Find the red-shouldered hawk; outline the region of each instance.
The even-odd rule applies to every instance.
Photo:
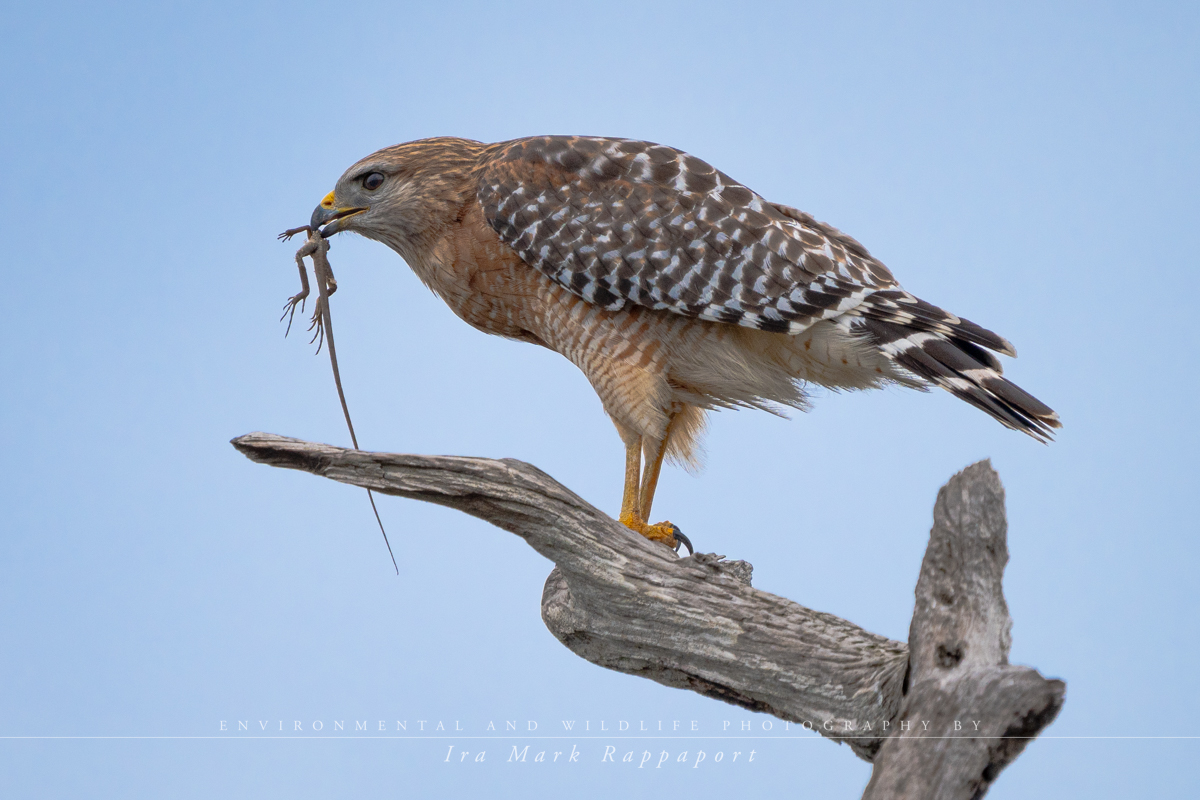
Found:
[[[564,355],[586,374],[627,447],[621,522],[650,538],[678,548],[673,524],[647,524],[663,458],[690,463],[709,408],[806,406],[804,384],[859,389],[893,382],[920,387],[936,384],[1015,429],[1044,442],[1060,424],[1056,412],[1001,376],[1001,365],[991,351],[1016,356],[1008,340],[903,291],[888,270],[856,240],[794,208],[771,203],[708,164],[675,148],[639,141],[590,137],[542,136],[491,144],[450,137],[421,140],[379,150],[349,168],[313,213],[311,223],[326,235],[348,230],[388,244],[465,321],[485,332],[543,345]]]

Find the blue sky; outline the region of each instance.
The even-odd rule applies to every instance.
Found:
[[[856,797],[870,772],[848,749],[806,734],[761,733],[764,717],[589,665],[569,653],[542,627],[537,605],[549,564],[512,536],[455,512],[387,497],[379,503],[402,569],[394,575],[362,491],[246,462],[227,441],[252,429],[348,444],[325,358],[276,322],[281,304],[298,286],[291,252],[274,234],[303,221],[349,163],[386,144],[446,133],[493,141],[542,132],[619,135],[669,143],[706,159],[770,199],[800,207],[858,237],[913,293],[1006,335],[1021,353],[1006,374],[1060,411],[1065,426],[1056,444],[1041,447],[942,392],[817,393],[813,412],[785,421],[757,412],[714,415],[703,474],[665,473],[655,510],[681,524],[700,548],[753,562],[756,586],[904,640],[936,490],[957,469],[991,456],[1008,490],[1010,561],[1004,586],[1014,621],[1012,659],[1068,681],[1067,703],[1055,725],[996,782],[990,797],[1194,793],[1198,740],[1086,738],[1196,735],[1197,590],[1196,273],[1200,16],[1190,4],[541,4],[39,4],[7,9],[0,63],[0,189],[3,193],[5,331],[0,383],[0,737],[218,737],[214,738],[0,738],[0,793],[6,797],[423,796],[455,794],[726,797],[738,787]],[[582,374],[555,353],[482,335],[457,320],[388,249],[362,239],[338,237],[330,254],[341,285],[334,306],[343,379],[365,449],[524,458],[602,508],[617,510],[622,447]],[[708,752],[757,749],[756,760],[650,772],[598,763],[604,742],[643,752],[632,740],[544,740],[589,748],[579,765],[505,765],[507,742],[487,742],[485,764],[444,764],[446,740],[222,736],[218,722],[364,720],[442,721],[482,733],[490,720],[560,730],[562,721],[698,721],[705,733],[750,721],[760,740],[713,739]],[[700,744],[664,739],[645,746],[674,753]]]

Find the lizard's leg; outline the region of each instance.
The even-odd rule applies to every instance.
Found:
[[[280,234],[279,234],[277,238],[282,241],[288,241],[295,235],[299,233],[311,233],[312,229],[310,225],[306,225],[287,230]]]
[[[321,237],[319,233],[310,233],[309,243],[313,246],[314,250],[312,254],[315,278],[325,287],[325,295],[330,296],[337,291],[337,283],[327,256],[330,246],[329,240]]]
[[[338,288],[327,257],[330,244],[317,230],[310,230],[308,242],[297,253],[298,259],[305,255],[311,255],[313,262],[313,269],[320,295],[316,301],[309,329],[315,333],[310,343],[318,342],[317,352],[319,353],[325,339],[325,324],[328,317],[328,298]],[[334,369],[336,377],[337,370],[335,363]]]
[[[292,297],[285,303],[283,316],[281,316],[280,322],[286,317],[288,322],[285,338],[290,331],[297,305],[299,305],[303,312],[306,299],[310,291],[307,273],[303,259],[309,249],[316,249],[310,241],[300,248],[296,255],[296,261],[298,266],[302,287],[300,292]]]

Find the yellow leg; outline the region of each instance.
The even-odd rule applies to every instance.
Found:
[[[661,440],[657,441],[656,445],[646,451],[646,468],[641,487],[640,500],[640,510],[643,518],[649,518],[659,478],[675,416],[673,416],[668,424]]]
[[[624,491],[619,521],[626,526],[652,540],[661,542],[674,549],[678,544],[675,536],[676,528],[669,523],[654,525],[647,524],[640,508],[641,483],[640,474],[642,451],[640,437],[631,437],[626,443],[626,461]]]
[[[619,521],[631,527],[629,520],[641,520],[639,499],[640,481],[641,453],[640,437],[634,437],[634,441],[626,443],[626,458],[624,488]]]

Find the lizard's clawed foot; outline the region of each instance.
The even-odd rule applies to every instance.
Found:
[[[661,542],[675,551],[679,550],[680,545],[686,546],[690,554],[695,553],[690,541],[677,526],[667,520],[657,524],[648,524],[633,514],[623,514],[618,520],[627,527],[653,541]]]
[[[281,323],[285,317],[288,321],[287,329],[285,332],[285,337],[290,333],[292,322],[298,306],[303,314],[308,291],[307,289],[291,297],[285,304],[283,314],[280,319]]]
[[[299,233],[310,233],[312,230],[311,226],[306,225],[284,231],[283,233],[279,234],[277,238],[282,241],[288,241],[294,236]]]

